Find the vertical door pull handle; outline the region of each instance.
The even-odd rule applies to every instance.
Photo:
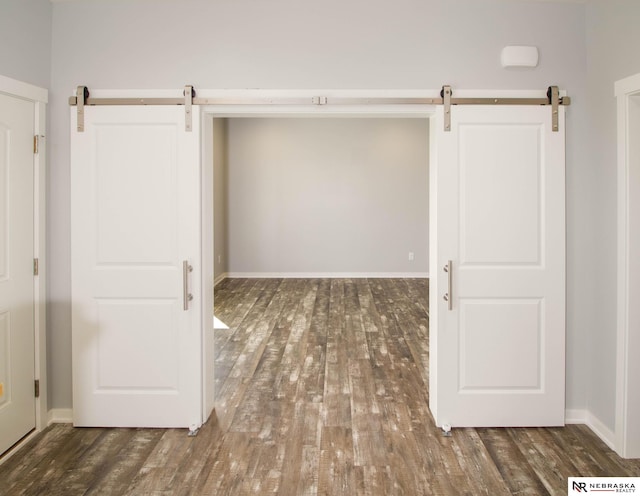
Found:
[[[448,304],[448,310],[453,311],[453,296],[452,292],[453,288],[453,273],[452,262],[450,259],[442,269],[447,273],[448,283],[448,289],[443,298]]]
[[[193,300],[193,296],[189,291],[189,273],[193,271],[193,268],[186,259],[183,262],[183,310],[185,311],[189,310],[189,302]]]

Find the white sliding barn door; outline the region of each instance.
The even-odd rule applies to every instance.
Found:
[[[432,183],[432,207],[435,213],[436,240],[432,248],[432,283],[430,296],[435,303],[431,318],[436,325],[431,337],[432,355],[430,393],[431,408],[438,425],[465,426],[551,426],[564,424],[565,392],[565,192],[564,109],[560,107],[560,132],[551,132],[551,108],[539,106],[453,106],[451,132],[443,131],[443,108],[438,108],[434,124],[435,144]],[[450,259],[452,266],[450,287],[448,274],[443,269]],[[446,292],[451,292],[451,309],[443,297]]]
[[[200,288],[200,157],[199,108],[193,107],[193,132],[185,132],[185,110],[178,106],[85,107],[85,132],[76,131],[76,108],[71,109],[72,246],[73,404],[74,426],[200,427],[202,417],[200,297],[196,288]],[[184,311],[183,260],[194,268],[187,276],[187,282],[194,297]]]

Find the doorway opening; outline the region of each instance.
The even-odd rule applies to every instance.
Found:
[[[640,457],[640,366],[633,357],[640,351],[640,310],[633,304],[640,296],[640,264],[635,255],[640,247],[640,218],[637,214],[640,206],[640,145],[635,137],[640,133],[640,74],[617,82],[616,89],[618,112],[618,306],[616,404],[616,420],[615,424],[616,450],[621,456],[632,458]]]
[[[250,300],[260,305],[261,292],[267,305],[278,306],[271,299],[275,291],[294,299],[302,295],[298,303],[304,307],[306,298],[329,303],[331,294],[351,295],[359,305],[369,306],[376,297],[397,298],[397,314],[405,312],[414,323],[422,338],[422,344],[406,348],[419,363],[427,395],[428,374],[429,172],[429,113],[409,109],[408,113],[381,114],[368,108],[345,115],[279,114],[236,115],[205,112],[205,135],[204,164],[217,164],[211,173],[213,184],[211,224],[213,228],[212,251],[213,282],[219,292],[230,291],[251,293]],[[229,357],[220,349],[238,326],[229,310],[215,306],[216,314],[232,329],[212,331],[216,358],[227,362],[218,364],[214,390],[207,403],[212,406],[222,384],[231,375]],[[377,326],[369,320],[355,323],[343,313],[349,326]],[[253,326],[269,326],[264,315],[256,320]],[[363,331],[360,344],[366,347],[367,333]],[[408,294],[416,301],[409,309]],[[226,294],[220,301],[230,304]],[[205,368],[214,372],[215,363]],[[235,350],[236,359],[243,351]]]
[[[47,90],[0,75],[0,247],[0,384],[0,463],[13,454],[33,436],[47,425],[46,326],[46,257],[45,234],[46,148],[45,143]]]

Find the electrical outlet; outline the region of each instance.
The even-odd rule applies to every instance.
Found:
[[[411,261],[415,260],[414,259],[414,254],[413,252],[409,252],[408,256],[408,260]]]
[[[217,259],[219,265],[221,262],[221,255],[218,255],[218,261]]]

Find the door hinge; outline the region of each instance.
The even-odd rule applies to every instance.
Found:
[[[34,135],[33,142],[33,153],[35,154],[39,154],[40,150],[40,143],[45,139],[45,135],[40,134],[42,135]]]
[[[39,274],[39,260],[38,258],[34,258],[33,263],[33,272],[34,276],[38,276]]]
[[[35,397],[38,398],[40,397],[40,383],[39,379],[36,379],[34,382],[34,389]]]

